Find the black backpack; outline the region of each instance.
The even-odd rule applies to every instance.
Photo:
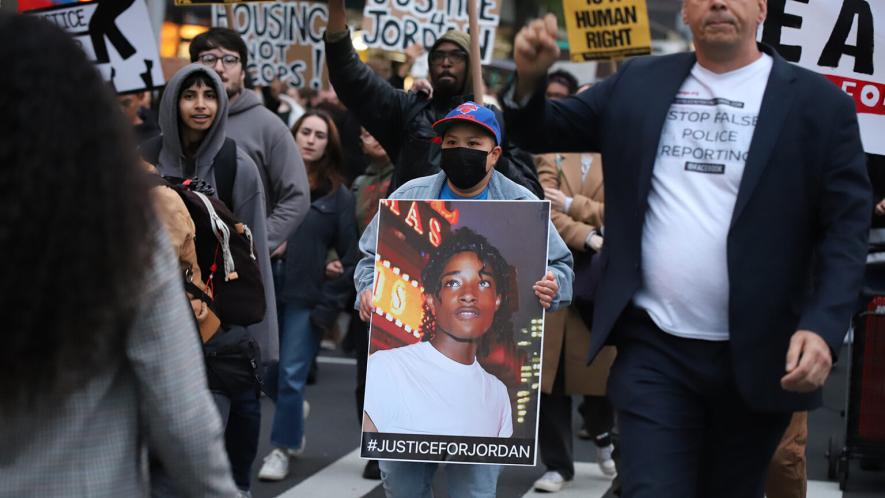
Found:
[[[225,143],[217,155],[214,165],[220,200],[212,196],[211,188],[198,180],[167,177],[160,180],[176,192],[185,204],[196,228],[195,244],[198,263],[202,274],[203,282],[210,291],[211,297],[201,293],[195,286],[187,286],[188,290],[208,303],[218,316],[224,328],[234,325],[246,326],[262,321],[266,311],[265,292],[249,228],[238,220],[229,208],[236,168],[236,143],[230,139],[225,139]],[[156,164],[163,138],[159,137],[146,142],[141,148],[142,156],[147,161]]]

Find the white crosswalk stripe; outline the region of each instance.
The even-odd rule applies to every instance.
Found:
[[[611,485],[612,478],[604,476],[596,463],[575,462],[575,475],[574,479],[566,484],[561,491],[554,494],[558,498],[597,498],[602,497]],[[530,489],[522,498],[543,496],[550,497],[552,493],[538,492]]]
[[[843,493],[839,490],[838,483],[826,481],[808,481],[807,498],[843,498]]]
[[[343,498],[360,498],[371,492],[381,484],[377,481],[362,479],[361,474],[365,461],[359,457],[359,447],[325,468],[281,494],[276,498],[289,498],[323,496],[331,496]],[[551,497],[562,498],[601,498],[611,485],[611,478],[604,476],[595,463],[583,462],[575,462],[575,478],[564,486],[562,490],[554,494],[534,491],[530,488],[522,497],[527,498]],[[807,498],[843,498],[836,482],[817,481],[808,481]]]
[[[361,477],[365,461],[360,458],[360,449],[358,448],[346,455],[277,497],[282,498],[322,497],[359,498],[370,492],[376,487],[380,485],[380,481],[366,480]]]

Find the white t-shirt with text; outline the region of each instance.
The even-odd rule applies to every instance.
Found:
[[[446,357],[427,341],[373,353],[368,360],[365,411],[380,432],[415,434],[487,437],[511,437],[513,432],[510,398],[506,387],[497,377],[485,371],[476,360],[469,366]]]
[[[642,287],[634,297],[634,303],[645,310],[662,330],[680,337],[716,341],[729,340],[729,280],[727,268],[727,237],[740,184],[773,60],[764,53],[759,59],[744,67],[722,74],[712,72],[696,64],[683,84],[669,110],[661,135],[653,170],[642,236]]]

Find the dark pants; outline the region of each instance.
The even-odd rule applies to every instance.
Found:
[[[368,324],[360,319],[358,309],[352,312],[349,329],[349,333],[354,349],[357,362],[356,373],[356,383],[355,394],[357,419],[360,427],[362,426],[362,421],[366,381],[366,375],[369,341],[369,337]]]
[[[548,470],[558,472],[567,480],[571,480],[574,476],[573,439],[572,434],[572,396],[564,392],[564,351],[560,357],[560,368],[558,368],[550,394],[542,393],[539,420],[538,441],[541,460]],[[585,396],[581,411],[588,431],[594,436],[605,435],[605,447],[611,442],[608,435],[612,429],[613,423],[612,407],[606,397],[598,396]]]
[[[618,413],[621,460],[619,469],[624,498],[761,498],[769,463],[792,413],[761,413],[752,411],[742,399],[734,383],[729,343],[684,339],[662,332],[644,312],[630,308],[619,321],[613,331],[618,353],[609,378],[608,393]]]
[[[214,397],[225,427],[225,443],[235,483],[241,490],[249,490],[251,486],[252,465],[257,455],[260,434],[261,420],[260,402],[256,393],[249,392],[239,395],[230,397],[218,392],[213,392]]]

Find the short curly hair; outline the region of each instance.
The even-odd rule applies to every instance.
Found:
[[[422,271],[421,276],[425,294],[438,297],[441,290],[441,280],[444,269],[449,260],[458,253],[467,252],[474,253],[484,263],[490,266],[496,285],[496,294],[501,296],[501,304],[495,314],[490,332],[483,335],[479,342],[477,356],[484,356],[488,354],[492,344],[499,344],[509,346],[514,343],[512,318],[513,308],[510,302],[519,302],[516,298],[518,291],[511,283],[512,268],[497,248],[490,243],[486,238],[466,226],[453,231],[430,255],[427,264]],[[425,298],[421,328],[423,341],[429,341],[434,336],[436,328],[436,320]]]

